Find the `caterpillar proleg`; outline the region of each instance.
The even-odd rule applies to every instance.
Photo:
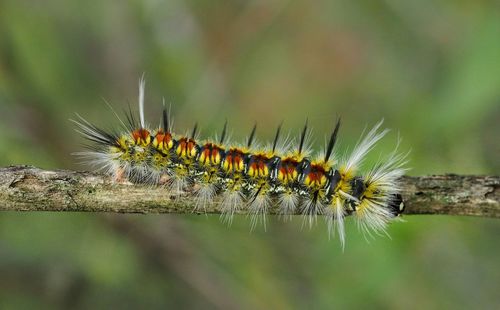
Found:
[[[360,169],[366,155],[387,133],[389,129],[382,129],[382,120],[364,134],[348,156],[338,156],[336,146],[341,125],[340,118],[332,122],[332,131],[323,151],[316,155],[310,150],[311,132],[308,120],[295,139],[282,136],[282,123],[278,126],[272,143],[261,148],[256,141],[257,125],[253,126],[245,143],[240,144],[227,142],[228,122],[224,123],[218,138],[202,140],[198,139],[198,124],[194,125],[192,131],[183,135],[174,133],[169,109],[164,104],[159,127],[148,127],[144,115],[145,83],[142,77],[139,84],[139,118],[129,109],[124,122],[118,117],[122,127],[120,131],[107,131],[97,127],[77,114],[74,122],[79,133],[90,142],[86,151],[75,153],[98,170],[111,175],[115,180],[152,184],[170,191],[181,192],[189,189],[195,200],[195,210],[202,211],[209,205],[218,202],[223,222],[231,223],[234,215],[242,210],[249,214],[252,230],[260,221],[265,225],[269,207],[277,205],[279,214],[285,219],[290,219],[293,214],[303,213],[305,224],[312,225],[322,216],[326,221],[329,235],[337,235],[343,248],[345,242],[344,219],[351,214],[360,230],[368,235],[385,233],[388,223],[404,211],[400,193],[399,179],[406,171],[406,155],[398,152],[398,143],[392,154],[364,173]]]

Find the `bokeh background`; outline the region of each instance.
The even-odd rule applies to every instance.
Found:
[[[314,127],[316,148],[320,147],[338,115],[342,117],[340,153],[353,146],[366,125],[372,125],[384,117],[386,126],[394,129],[367,160],[372,162],[394,147],[398,133],[403,139],[401,150],[410,150],[411,175],[452,173],[471,174],[498,174],[500,170],[500,4],[495,1],[293,1],[285,0],[263,1],[56,1],[1,0],[0,5],[0,165],[31,164],[44,168],[87,169],[69,154],[81,150],[82,141],[69,121],[77,113],[104,127],[119,125],[104,102],[104,98],[119,112],[136,103],[138,78],[145,72],[147,83],[147,115],[153,124],[158,121],[162,98],[173,105],[176,131],[184,132],[199,120],[203,136],[212,136],[228,118],[234,141],[243,139],[255,121],[259,123],[258,133],[260,140],[269,140],[280,121],[295,135],[307,116]],[[217,216],[150,215],[119,216],[88,214],[28,214],[0,213],[0,308],[201,308],[286,309],[290,308],[491,309],[500,307],[499,220],[440,216],[405,216],[406,222],[390,225],[390,238],[365,239],[349,220],[347,245],[344,253],[336,240],[328,240],[324,224],[310,230],[301,228],[300,218],[286,224],[272,217],[265,233],[262,227],[251,233],[246,217],[237,218],[230,229],[220,223]]]

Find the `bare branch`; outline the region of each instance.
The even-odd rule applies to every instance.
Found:
[[[87,172],[79,172],[63,170],[49,171],[29,166],[13,166],[0,169],[0,210],[9,211],[72,211],[95,212],[136,213],[192,213],[194,203],[189,192],[180,194],[170,192],[160,187],[134,184],[116,184],[109,177]],[[406,208],[405,214],[437,214],[482,216],[500,218],[500,176],[466,176],[449,174],[445,175],[413,177],[405,176],[402,181],[402,193]],[[219,213],[218,204],[206,208],[206,213]],[[276,213],[276,209],[271,208],[270,213]]]

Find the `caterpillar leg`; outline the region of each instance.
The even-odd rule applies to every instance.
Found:
[[[206,212],[206,208],[213,203],[213,202],[218,190],[216,184],[204,183],[199,183],[195,185],[194,196],[195,194],[195,204],[194,211],[202,210]]]
[[[195,206],[194,209],[196,211],[203,209],[203,211],[206,211],[206,207],[213,203],[214,199],[218,192],[220,187],[218,183],[218,178],[215,170],[210,172],[205,171],[198,178],[200,181],[194,185]]]
[[[338,234],[342,249],[344,249],[345,245],[345,234],[344,219],[347,214],[345,207],[345,201],[339,197],[335,197],[326,209],[325,214],[328,230],[328,236],[334,236]]]
[[[266,214],[268,214],[269,207],[271,206],[271,201],[270,196],[265,192],[262,191],[255,193],[253,197],[249,203],[249,210],[251,221],[251,230],[255,229],[260,219],[264,227],[264,230],[266,230]]]
[[[317,222],[318,215],[323,215],[325,211],[325,206],[319,197],[318,198],[319,193],[313,193],[311,197],[309,196],[304,199],[304,205],[302,213],[304,217],[303,225],[308,224],[310,228]]]
[[[189,170],[185,165],[178,164],[173,168],[173,172],[169,179],[167,183],[167,187],[168,187],[170,191],[177,194],[183,193],[186,188],[192,183],[192,179]],[[178,195],[176,195],[176,197],[181,197]]]
[[[234,214],[241,210],[241,207],[244,203],[244,197],[242,193],[238,190],[229,190],[223,194],[221,205],[221,218],[222,222],[226,224],[231,225],[234,217]]]
[[[285,220],[291,220],[292,216],[296,211],[299,206],[300,198],[299,194],[291,188],[288,188],[278,194],[277,202],[279,207],[279,215]]]
[[[242,208],[245,203],[245,197],[243,191],[241,176],[236,175],[226,180],[224,185],[224,190],[222,195],[221,210],[221,218],[222,222],[231,225],[233,220],[234,214],[239,212]]]

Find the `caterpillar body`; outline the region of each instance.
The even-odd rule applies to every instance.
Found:
[[[167,190],[179,192],[191,187],[195,201],[195,209],[202,210],[215,201],[219,201],[222,220],[230,224],[235,213],[245,210],[251,217],[251,225],[253,229],[260,219],[265,224],[269,208],[276,204],[280,214],[287,218],[298,212],[303,213],[305,222],[312,225],[320,215],[326,219],[329,235],[338,234],[341,244],[345,245],[344,218],[349,215],[353,216],[360,230],[366,233],[386,233],[387,224],[402,213],[404,207],[400,193],[399,179],[405,173],[406,155],[398,153],[398,147],[382,161],[364,173],[360,173],[360,167],[366,154],[386,135],[389,129],[381,129],[382,120],[361,137],[349,156],[338,158],[333,154],[341,122],[337,120],[324,150],[314,157],[310,145],[311,130],[306,122],[295,143],[281,137],[282,125],[278,126],[273,142],[265,147],[258,147],[255,142],[256,124],[244,144],[232,144],[227,141],[227,120],[223,126],[220,137],[201,141],[198,137],[198,125],[194,126],[191,134],[179,135],[174,133],[169,109],[163,107],[161,125],[156,128],[148,127],[144,119],[144,79],[139,82],[139,121],[129,108],[125,122],[113,111],[121,123],[123,132],[106,131],[92,124],[77,114],[77,119],[72,121],[76,124],[78,132],[91,143],[84,152],[74,153],[98,169],[113,176],[115,180],[126,180],[136,183],[147,183],[162,186]]]

